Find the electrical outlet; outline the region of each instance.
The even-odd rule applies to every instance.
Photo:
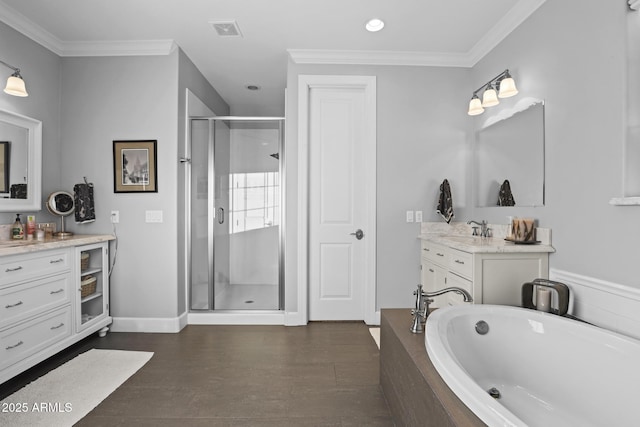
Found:
[[[114,210],[112,211],[111,212],[111,222],[114,223],[119,223],[119,212],[118,210]]]
[[[411,223],[414,222],[414,212],[412,211],[406,211],[406,221],[407,223]]]
[[[423,220],[423,212],[421,211],[415,211],[415,222],[422,222]]]

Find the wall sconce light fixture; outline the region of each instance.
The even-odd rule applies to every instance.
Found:
[[[468,114],[472,116],[478,115],[484,113],[484,108],[494,106],[499,104],[499,98],[505,98],[513,96],[518,93],[514,80],[511,76],[508,69],[507,69],[479,88],[474,91],[469,105]],[[481,101],[477,94],[484,89]]]
[[[13,96],[26,97],[28,96],[26,89],[24,80],[23,80],[19,69],[10,65],[5,62],[0,60],[1,64],[13,70],[14,72],[7,80],[6,88],[4,88],[4,92]]]

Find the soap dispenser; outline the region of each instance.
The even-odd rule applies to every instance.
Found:
[[[24,238],[24,227],[20,219],[20,214],[17,214],[16,219],[14,223],[11,228],[11,239],[14,240],[23,240]]]

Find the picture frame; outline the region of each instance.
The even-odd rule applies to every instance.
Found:
[[[157,140],[113,140],[113,164],[114,186],[114,193],[158,193],[157,180]]]
[[[0,141],[0,193],[9,193],[10,177],[10,141]]]

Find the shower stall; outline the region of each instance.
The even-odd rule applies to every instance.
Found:
[[[235,117],[209,117],[190,119],[190,217],[188,252],[189,282],[189,309],[191,313],[247,313],[247,310],[278,311],[284,308],[283,234],[282,219],[284,191],[282,187],[284,151],[283,118]]]

